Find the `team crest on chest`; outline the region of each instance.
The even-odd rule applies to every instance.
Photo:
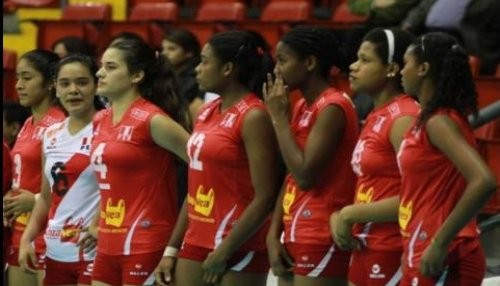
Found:
[[[377,116],[376,122],[375,123],[372,129],[375,132],[379,133],[381,129],[383,125],[383,124],[387,118],[384,116]]]
[[[302,115],[302,116],[299,122],[299,127],[307,127],[309,124],[311,120],[312,116],[313,113],[310,111],[305,111]]]
[[[224,117],[220,124],[220,126],[228,128],[231,128],[234,124],[236,120],[237,116],[237,114],[231,113],[227,113]]]
[[[91,140],[91,138],[89,137],[84,137],[83,139],[82,137],[81,147],[80,145],[80,150],[90,150]]]
[[[33,139],[37,140],[41,140],[43,137],[44,133],[46,129],[46,127],[36,127],[33,133],[32,138]]]
[[[125,126],[121,126],[117,136],[117,140],[124,141],[131,141],[133,132],[134,130],[134,126],[133,126],[123,125]]]

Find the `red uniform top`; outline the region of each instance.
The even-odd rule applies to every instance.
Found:
[[[220,98],[203,106],[198,114],[193,133],[187,145],[188,154],[190,158],[188,189],[188,210],[189,224],[185,235],[184,242],[196,246],[213,249],[219,245],[224,237],[226,237],[254,197],[254,188],[252,184],[249,164],[242,136],[243,122],[246,114],[253,109],[265,109],[262,101],[250,93],[233,106],[222,112],[220,110],[221,102]],[[239,248],[243,251],[265,249],[265,238],[268,228],[268,222]]]
[[[406,134],[402,143],[398,157],[402,180],[402,191],[399,209],[399,223],[403,240],[404,256],[407,267],[418,267],[424,250],[431,243],[431,239],[452,211],[462,196],[467,184],[465,179],[443,152],[439,150],[431,144],[424,126],[419,129],[413,129]],[[475,140],[473,131],[466,119],[455,111],[442,109],[435,113],[446,115],[457,124],[467,142],[475,148]],[[479,236],[475,220],[471,220],[458,234],[455,241],[461,238],[474,238]]]
[[[368,116],[353,154],[351,162],[354,171],[358,177],[356,192],[355,204],[368,203],[399,195],[401,190],[401,179],[394,150],[390,140],[390,134],[394,121],[403,116],[417,116],[420,108],[417,102],[409,96],[401,95],[373,111]],[[381,250],[402,250],[401,236],[399,232],[399,227],[397,223],[371,223],[355,224],[353,233],[370,249]]]
[[[306,191],[301,190],[291,174],[285,178],[286,192],[283,199],[285,242],[294,242],[302,244],[331,245],[332,241],[329,229],[329,217],[331,213],[353,202],[356,178],[350,165],[350,160],[358,135],[358,119],[354,106],[347,95],[329,87],[309,107],[303,98],[296,103],[291,120],[291,129],[298,145],[303,150],[316,120],[323,109],[331,105],[335,105],[342,109],[346,123],[343,135],[335,151],[330,158],[330,162],[321,175],[316,185]]]
[[[13,160],[13,170],[12,189],[22,189],[27,190],[35,194],[40,193],[41,185],[42,165],[41,161],[42,143],[43,136],[46,128],[55,123],[63,120],[66,116],[61,109],[57,107],[51,107],[42,119],[34,125],[32,116],[26,120],[18,135],[13,148],[11,152]],[[12,239],[11,243],[13,248],[18,249],[21,236],[27,224],[30,213],[24,213],[17,217],[13,224]],[[37,237],[35,241],[35,249],[38,254],[44,252],[44,246],[43,231]]]
[[[101,196],[100,207],[99,236],[97,251],[107,255],[128,255],[154,252],[164,249],[175,224],[177,216],[176,195],[176,174],[173,155],[155,143],[151,137],[150,124],[152,117],[157,114],[165,114],[162,110],[140,96],[129,108],[123,116],[120,122],[113,124],[112,119],[112,109],[103,110],[96,114],[94,121],[94,136],[91,149],[91,161],[97,177]]]

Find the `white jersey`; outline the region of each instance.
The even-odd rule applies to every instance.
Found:
[[[90,147],[93,129],[91,122],[76,134],[71,135],[68,130],[69,117],[62,122],[55,124],[48,128],[44,136],[43,145],[43,153],[45,157],[44,174],[49,182],[51,189],[52,202],[50,208],[45,236],[47,257],[57,261],[63,262],[92,261],[95,256],[95,250],[85,254],[76,243],[85,235],[80,230],[89,225],[98,208],[99,198],[99,189],[93,169],[90,164]]]

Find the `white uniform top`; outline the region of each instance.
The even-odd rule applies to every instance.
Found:
[[[48,218],[48,223],[45,234],[46,248],[46,256],[54,260],[63,262],[92,261],[95,256],[95,250],[85,254],[76,244],[85,235],[80,231],[90,223],[98,208],[99,198],[99,190],[93,169],[90,164],[90,147],[93,129],[91,122],[76,134],[71,135],[68,130],[69,117],[63,121],[48,128],[43,138],[43,153],[45,157],[44,174],[48,180],[51,188],[52,201]]]

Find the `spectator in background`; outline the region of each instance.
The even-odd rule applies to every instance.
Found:
[[[80,54],[87,55],[92,57],[95,56],[95,52],[91,45],[83,39],[79,37],[73,36],[69,36],[58,39],[52,46],[52,51],[56,54],[61,58],[65,57],[69,54]]]
[[[4,141],[8,144],[9,148],[12,148],[15,142],[18,133],[20,132],[21,128],[26,120],[30,115],[30,110],[16,102],[12,101],[3,101],[3,137]]]
[[[167,31],[162,42],[162,53],[171,65],[177,76],[180,94],[188,103],[192,122],[195,117],[199,109],[204,102],[204,92],[200,91],[196,79],[195,67],[197,66],[200,61],[200,45],[195,35],[188,30],[180,28],[176,28]]]
[[[348,6],[351,12],[355,14],[368,16],[367,25],[369,27],[376,27],[380,26],[387,27],[397,25],[404,19],[411,8],[418,4],[419,0],[348,0]]]
[[[480,74],[494,74],[500,63],[500,1],[496,0],[476,0],[470,2],[466,10],[460,25],[459,30],[466,48],[470,54],[477,55],[480,59]]]

